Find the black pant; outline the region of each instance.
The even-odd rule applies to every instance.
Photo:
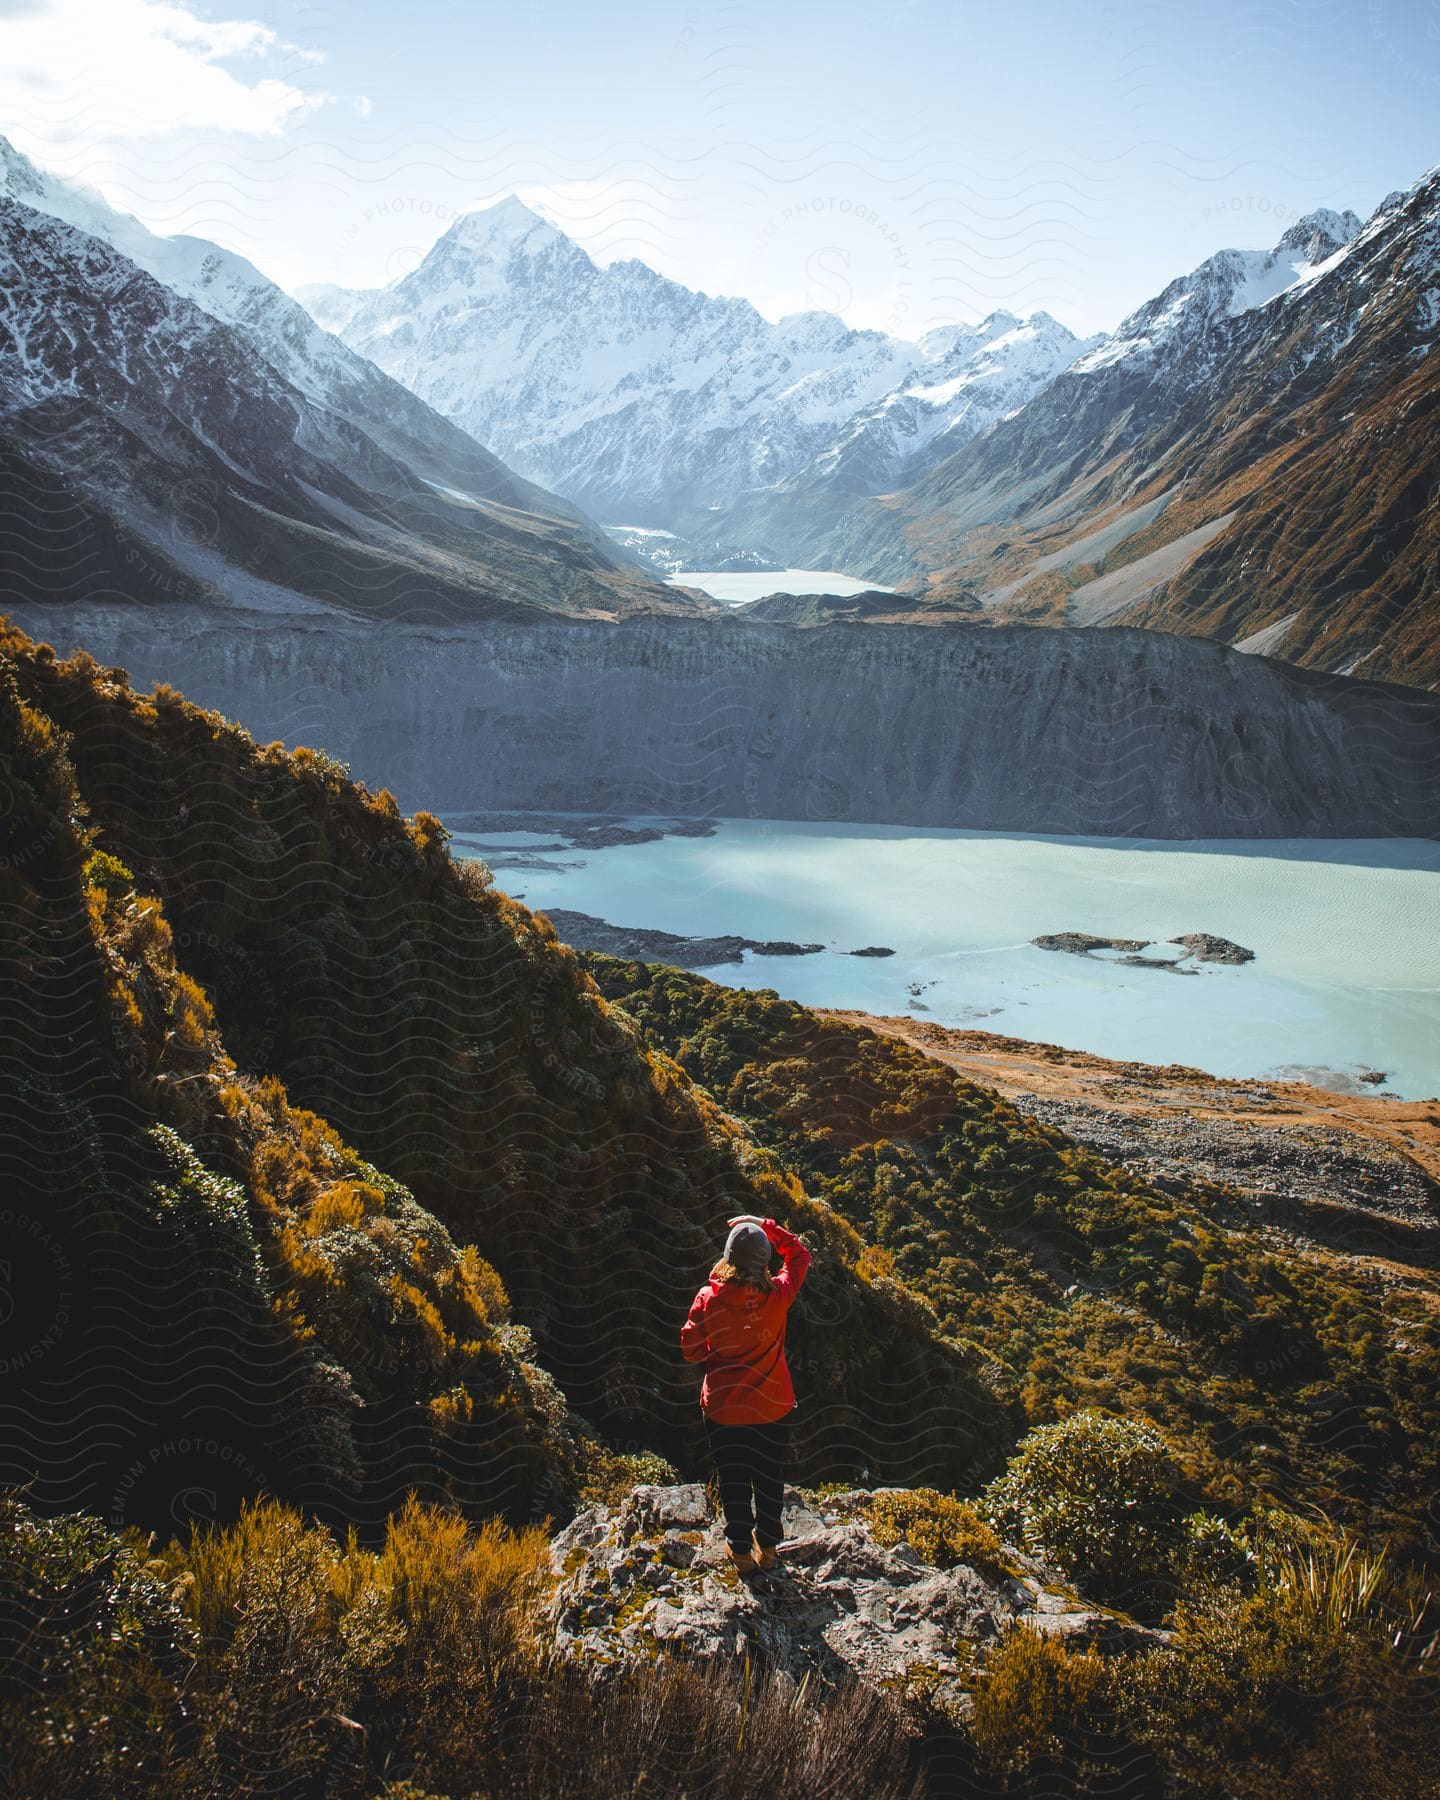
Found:
[[[733,1551],[750,1553],[752,1530],[761,1547],[772,1548],[782,1541],[783,1466],[789,1437],[789,1418],[765,1424],[725,1426],[706,1419],[706,1429],[717,1477],[725,1520],[725,1536]]]

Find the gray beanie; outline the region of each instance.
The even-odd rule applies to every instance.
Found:
[[[760,1226],[743,1222],[731,1230],[725,1244],[724,1259],[741,1273],[758,1275],[768,1269],[771,1253],[771,1247],[767,1235]]]

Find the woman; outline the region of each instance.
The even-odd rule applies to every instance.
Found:
[[[796,1237],[773,1220],[743,1214],[727,1221],[730,1229],[722,1257],[694,1301],[680,1335],[685,1360],[706,1365],[701,1403],[718,1481],[731,1560],[741,1575],[774,1568],[782,1532],[783,1464],[795,1395],[785,1355],[785,1334],[789,1309],[806,1278],[812,1255]],[[784,1264],[778,1276],[768,1274],[772,1247]]]

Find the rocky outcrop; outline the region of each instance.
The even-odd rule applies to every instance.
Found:
[[[1019,1094],[1014,1099],[1025,1113],[1098,1151],[1112,1163],[1132,1169],[1162,1191],[1193,1194],[1202,1183],[1226,1188],[1237,1198],[1226,1204],[1211,1196],[1226,1222],[1252,1225],[1262,1216],[1273,1230],[1308,1240],[1334,1232],[1345,1255],[1402,1243],[1440,1250],[1440,1187],[1420,1164],[1396,1145],[1361,1136],[1339,1125],[1245,1123],[1213,1114],[1214,1091],[1200,1090],[1194,1111],[1097,1106],[1075,1098]],[[1363,1073],[1349,1079],[1351,1090],[1362,1093],[1368,1077]]]
[[[550,908],[546,913],[562,941],[577,949],[602,952],[617,957],[659,962],[691,970],[743,962],[746,950],[760,956],[804,956],[823,952],[825,945],[817,943],[799,943],[789,940],[757,940],[738,935],[690,936],[649,928],[620,926],[587,914],[567,909]]]
[[[1168,941],[1181,946],[1195,961],[1206,961],[1219,964],[1242,965],[1255,959],[1255,952],[1217,935],[1204,932],[1183,934]]]
[[[805,632],[731,617],[561,624],[423,627],[229,609],[225,612],[68,606],[16,608],[18,623],[63,651],[79,645],[146,685],[164,679],[267,739],[321,746],[371,784],[390,786],[406,806],[848,821],[1151,838],[1434,835],[1440,832],[1440,699],[1407,689],[1313,674],[1206,642],[1135,630],[835,625]]]
[[[1084,932],[1066,931],[1058,933],[1041,935],[1031,940],[1034,947],[1048,951],[1088,956],[1091,951],[1102,949],[1129,952],[1137,952],[1146,948],[1150,940],[1139,940],[1100,936]]]
[[[759,1667],[830,1686],[854,1679],[965,1711],[975,1662],[1016,1623],[1101,1651],[1123,1652],[1165,1642],[1164,1635],[1083,1603],[1046,1567],[1007,1547],[1004,1568],[933,1567],[904,1541],[887,1547],[875,1539],[864,1512],[871,1495],[861,1489],[813,1503],[788,1489],[784,1520],[787,1537],[776,1571],[741,1579],[730,1564],[703,1485],[635,1488],[618,1508],[595,1507],[581,1514],[553,1541],[551,1555],[558,1583],[550,1606],[558,1643],[569,1654],[609,1662],[673,1652],[695,1659],[732,1664],[748,1653]]]
[[[1186,934],[1166,941],[1181,948],[1182,956],[1166,959],[1137,954],[1150,948],[1154,941],[1100,936],[1084,932],[1066,931],[1038,936],[1030,941],[1034,946],[1043,950],[1089,957],[1093,951],[1124,952],[1115,959],[1125,965],[1167,969],[1182,973],[1196,973],[1195,969],[1183,965],[1207,962],[1219,964],[1242,965],[1255,959],[1253,951],[1214,934],[1199,932]]]

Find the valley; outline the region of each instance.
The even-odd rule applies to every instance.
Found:
[[[1294,213],[1273,247],[1218,250],[1104,331],[1081,337],[1039,306],[918,328],[909,336],[691,289],[629,254],[606,262],[513,193],[458,212],[382,286],[281,285],[209,238],[164,235],[0,141],[0,1612],[0,1785],[19,1794],[545,1800],[1083,1794],[1192,1800],[1403,1800],[1430,1791],[1440,1739],[1435,1496],[1440,1490],[1440,358],[1440,170],[1358,213]],[[743,1427],[784,1461],[767,1543],[736,1527],[714,1392],[734,1367],[692,1297],[707,1278],[714,1301],[769,1307],[796,1388]],[[193,27],[212,75],[235,41],[306,66],[306,48],[164,8],[172,51]],[[773,1289],[725,1232],[749,1220],[805,1280]],[[321,123],[327,182],[341,170],[338,93]]]
[[[771,323],[745,301],[693,292],[633,259],[604,266],[515,197],[457,218],[412,271],[378,291],[309,288],[294,300],[243,259],[201,239],[161,239],[90,192],[47,174],[0,139],[0,220],[31,308],[11,318],[0,446],[20,528],[0,545],[0,572],[21,602],[141,600],[221,607],[263,593],[400,624],[682,615],[755,601],[798,624],[829,608],[869,623],[1032,625],[1067,632],[1135,626],[1229,644],[1316,670],[1429,688],[1435,685],[1434,339],[1440,174],[1389,195],[1369,219],[1321,208],[1292,222],[1270,249],[1221,249],[1133,311],[1113,332],[1080,339],[1044,311],[937,327],[911,342],[810,310]],[[125,357],[123,340],[149,335],[145,356]],[[90,366],[74,368],[71,343],[87,344]]]
[[[748,584],[751,571],[847,569],[855,580],[964,603],[1004,623],[1148,625],[1284,655],[1314,669],[1434,686],[1436,555],[1432,524],[1435,316],[1440,176],[1433,172],[1384,201],[1370,219],[1322,208],[1292,222],[1271,248],[1223,248],[1136,309],[1111,333],[1081,341],[1048,315],[993,314],[978,325],[930,330],[914,345],[810,312],[769,324],[743,302],[695,294],[632,260],[601,269],[555,227],[515,200],[457,221],[412,274],[373,293],[305,292],[315,318],[533,476],[597,512],[624,544],[673,580],[690,571],[733,571],[745,598],[776,590]],[[544,330],[547,316],[572,318],[583,342],[556,348]]]

